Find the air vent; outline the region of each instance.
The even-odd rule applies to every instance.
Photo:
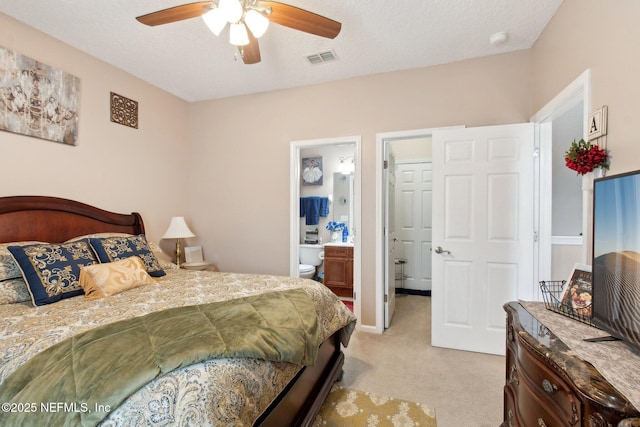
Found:
[[[316,54],[310,55],[306,57],[307,61],[312,65],[316,65],[328,62],[336,61],[338,59],[334,51],[330,50]]]

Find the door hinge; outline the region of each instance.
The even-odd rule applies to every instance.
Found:
[[[384,302],[387,303],[388,301],[388,296],[386,293],[384,296]]]
[[[384,160],[383,163],[383,169],[387,169],[388,167],[388,160]]]
[[[536,146],[533,150],[533,157],[535,158],[539,157],[540,153],[540,149],[537,147]]]
[[[537,231],[535,231],[533,236],[533,240],[534,242],[538,242],[539,236]]]

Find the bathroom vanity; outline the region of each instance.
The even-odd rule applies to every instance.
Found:
[[[348,243],[335,242],[324,244],[324,284],[337,295],[341,297],[353,298],[353,252],[354,248],[352,243]]]

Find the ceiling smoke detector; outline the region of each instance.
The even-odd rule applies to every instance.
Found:
[[[310,55],[306,57],[307,61],[312,65],[322,64],[323,63],[335,61],[338,59],[334,51],[330,50],[316,54]]]
[[[489,40],[491,45],[495,47],[507,41],[508,37],[508,33],[506,32],[497,32],[490,36]]]

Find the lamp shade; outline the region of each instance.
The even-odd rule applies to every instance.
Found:
[[[166,232],[162,237],[162,239],[179,238],[186,238],[195,237],[195,236],[188,227],[183,217],[172,217],[169,227]]]

